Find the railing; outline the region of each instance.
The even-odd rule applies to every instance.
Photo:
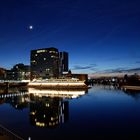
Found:
[[[82,81],[75,79],[49,79],[47,80],[36,80],[31,82],[34,83],[41,83],[45,82],[46,83],[56,83],[57,82],[62,83],[66,82],[67,83],[79,83],[84,82],[86,81]]]
[[[29,81],[30,80],[25,81],[27,80],[0,80],[0,83],[7,83],[5,82],[10,83],[28,83]]]
[[[0,132],[3,136],[7,136],[9,139],[10,140],[24,140],[24,139],[20,137],[6,128],[4,126],[0,125]]]

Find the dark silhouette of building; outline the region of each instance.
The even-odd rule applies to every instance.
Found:
[[[25,65],[21,63],[14,65],[12,69],[11,70],[7,70],[6,73],[6,80],[29,80],[30,78],[30,66],[29,65]]]
[[[60,63],[59,64],[60,68],[59,66],[60,70],[60,74],[61,76],[63,72],[68,72],[69,68],[68,63],[68,53],[66,52],[60,52],[59,55]]]
[[[58,77],[59,75],[59,54],[58,49],[54,48],[47,48],[43,49],[33,50],[31,52],[31,80],[36,79],[44,79],[54,77]]]
[[[0,80],[4,80],[6,76],[6,69],[2,68],[0,68]]]
[[[70,71],[72,70],[67,71],[69,72],[63,74],[63,77],[67,78],[71,78],[69,79],[74,78],[81,80],[82,81],[87,81],[88,79],[88,74],[82,74],[78,73],[80,74],[75,74]]]
[[[124,75],[123,84],[124,85],[136,86],[140,86],[140,82],[139,75],[136,73],[132,75],[126,75],[128,74]]]

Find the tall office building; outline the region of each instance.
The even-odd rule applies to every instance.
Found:
[[[68,72],[69,68],[68,67],[68,53],[66,52],[60,52],[59,55],[60,62],[59,67],[60,71],[59,69],[60,73],[61,74],[64,72]]]
[[[36,79],[43,79],[55,77],[55,78],[59,77],[59,54],[58,49],[51,47],[53,48],[47,48],[43,49],[33,50],[31,52],[31,80]]]

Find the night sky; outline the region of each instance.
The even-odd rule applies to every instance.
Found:
[[[15,64],[19,63],[30,64],[30,50],[42,48],[55,47],[59,49],[59,51],[65,51],[69,52],[69,58],[70,68],[73,72],[90,73],[95,73],[97,72],[133,69],[140,69],[140,0],[0,0],[0,67],[8,68],[9,69]],[[33,28],[28,28],[33,25]]]

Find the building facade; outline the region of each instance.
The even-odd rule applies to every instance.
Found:
[[[6,73],[6,80],[29,80],[30,78],[30,66],[29,65],[25,65],[21,63],[14,65],[12,69],[11,70],[7,70]]]
[[[69,72],[63,74],[63,77],[67,78],[71,78],[69,79],[74,78],[81,80],[82,81],[86,81],[84,82],[88,81],[88,74],[82,74],[78,73],[80,74],[75,74],[70,71],[72,70],[67,71]]]
[[[0,80],[5,80],[6,76],[6,69],[2,68],[0,68]]]
[[[31,80],[36,79],[42,79],[53,78],[51,77],[55,78],[59,77],[59,54],[58,49],[54,48],[46,48],[44,49],[33,50],[32,49],[30,58],[31,66]]]
[[[68,53],[66,52],[60,52],[59,55],[60,62],[59,63],[59,71],[61,76],[63,73],[64,72],[68,72],[69,68],[68,63]]]

